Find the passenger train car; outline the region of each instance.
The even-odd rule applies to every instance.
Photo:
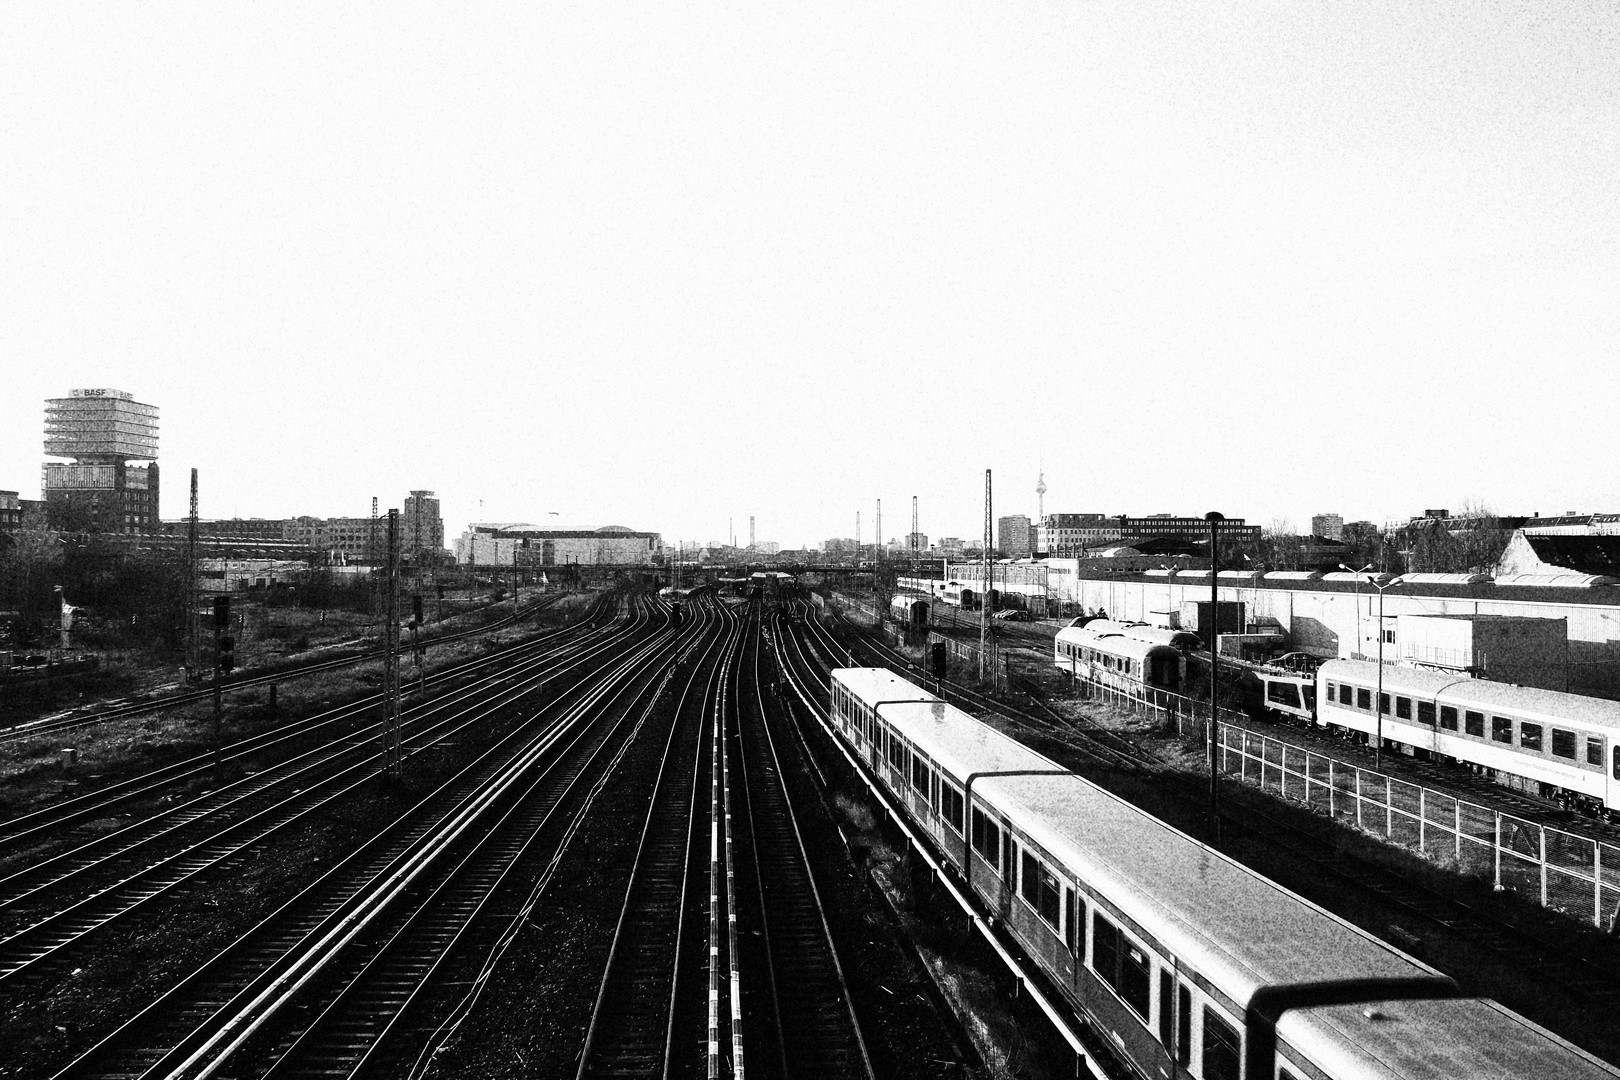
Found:
[[[831,712],[834,729],[977,901],[994,914],[1027,955],[1140,1077],[1176,1080],[1413,1080],[1432,1077],[1620,1077],[1620,1072],[1492,1001],[1464,997],[1451,979],[1174,829],[884,669],[858,668],[833,671]]]
[[[1091,628],[1102,620],[1094,620],[1086,625],[1066,627],[1055,636],[1054,663],[1058,668],[1080,678],[1139,696],[1150,689],[1181,693],[1187,682],[1187,660],[1185,652],[1172,646],[1117,632],[1096,632]]]
[[[926,627],[929,622],[929,599],[920,596],[897,593],[890,600],[890,616],[897,622],[914,629]]]
[[[1478,679],[1401,665],[1384,665],[1378,712],[1373,703],[1379,692],[1379,665],[1373,661],[1331,660],[1316,670],[1317,719],[1329,726],[1370,738],[1377,737],[1380,712],[1383,739],[1494,772],[1498,780],[1517,778],[1510,785],[1590,813],[1620,814],[1620,702]]]

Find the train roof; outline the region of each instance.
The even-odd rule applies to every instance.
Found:
[[[1278,1040],[1292,1046],[1328,1075],[1387,1080],[1448,1080],[1464,1076],[1472,1080],[1522,1080],[1529,1077],[1557,1077],[1561,1080],[1595,1080],[1620,1076],[1619,1071],[1494,1001],[1478,998],[1380,1001],[1317,1007],[1286,1011],[1277,1024]]]
[[[1110,899],[1128,916],[1244,1006],[1260,986],[1353,978],[1434,978],[1433,970],[1074,774],[1034,776],[978,776],[973,789],[986,802],[1007,813],[1048,853]],[[946,771],[961,781],[973,773],[1060,769],[1054,762],[945,702],[934,700],[885,705],[880,714]]]
[[[833,678],[846,686],[857,699],[869,705],[883,701],[939,701],[940,699],[886,668],[837,668],[833,673]]]
[[[1170,645],[1164,642],[1146,640],[1117,633],[1101,635],[1090,631],[1089,626],[1063,628],[1054,636],[1057,642],[1072,642],[1114,656],[1143,661],[1158,651],[1177,653]]]
[[[1572,721],[1620,730],[1620,702],[1587,696],[1468,677],[1406,666],[1385,664],[1383,679],[1385,692],[1405,692],[1442,696],[1444,703],[1486,711],[1494,709],[1542,718],[1549,722]],[[1321,678],[1352,678],[1360,682],[1371,682],[1377,679],[1378,665],[1373,661],[1333,660],[1323,664],[1318,673]]]

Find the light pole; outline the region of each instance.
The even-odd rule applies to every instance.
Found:
[[[1212,842],[1218,842],[1220,838],[1219,822],[1217,733],[1218,721],[1218,638],[1219,634],[1218,559],[1217,535],[1219,523],[1225,519],[1221,513],[1212,511],[1204,516],[1210,528],[1211,560],[1210,574],[1211,600],[1211,618],[1209,639],[1210,657],[1210,714],[1207,746],[1210,774],[1209,811]]]
[[[1360,571],[1349,571],[1358,575],[1365,574],[1368,583],[1378,591],[1379,605],[1377,628],[1378,639],[1376,692],[1374,701],[1375,715],[1375,769],[1381,769],[1382,720],[1385,710],[1385,697],[1382,690],[1384,632],[1384,592],[1401,583],[1401,578],[1397,577],[1383,583],[1378,582],[1377,576],[1367,572],[1372,568],[1369,564]],[[1344,564],[1340,564],[1342,569],[1349,570]]]

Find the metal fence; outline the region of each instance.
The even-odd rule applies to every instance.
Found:
[[[1620,909],[1620,847],[1558,830],[1320,754],[1245,727],[1224,723],[1218,725],[1220,767],[1227,775],[1312,808],[1339,821],[1395,843],[1451,870],[1491,879],[1497,888],[1511,889],[1548,907],[1601,928],[1612,925]]]

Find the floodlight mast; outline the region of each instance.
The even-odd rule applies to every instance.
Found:
[[[1340,568],[1359,577],[1365,575],[1367,582],[1379,592],[1378,632],[1376,695],[1374,703],[1375,719],[1375,769],[1381,769],[1382,731],[1382,720],[1385,710],[1385,697],[1382,690],[1383,668],[1383,649],[1385,641],[1384,618],[1384,594],[1386,590],[1402,583],[1402,578],[1397,577],[1381,584],[1377,579],[1377,575],[1370,573],[1372,566],[1371,562],[1357,572],[1341,562]]]

